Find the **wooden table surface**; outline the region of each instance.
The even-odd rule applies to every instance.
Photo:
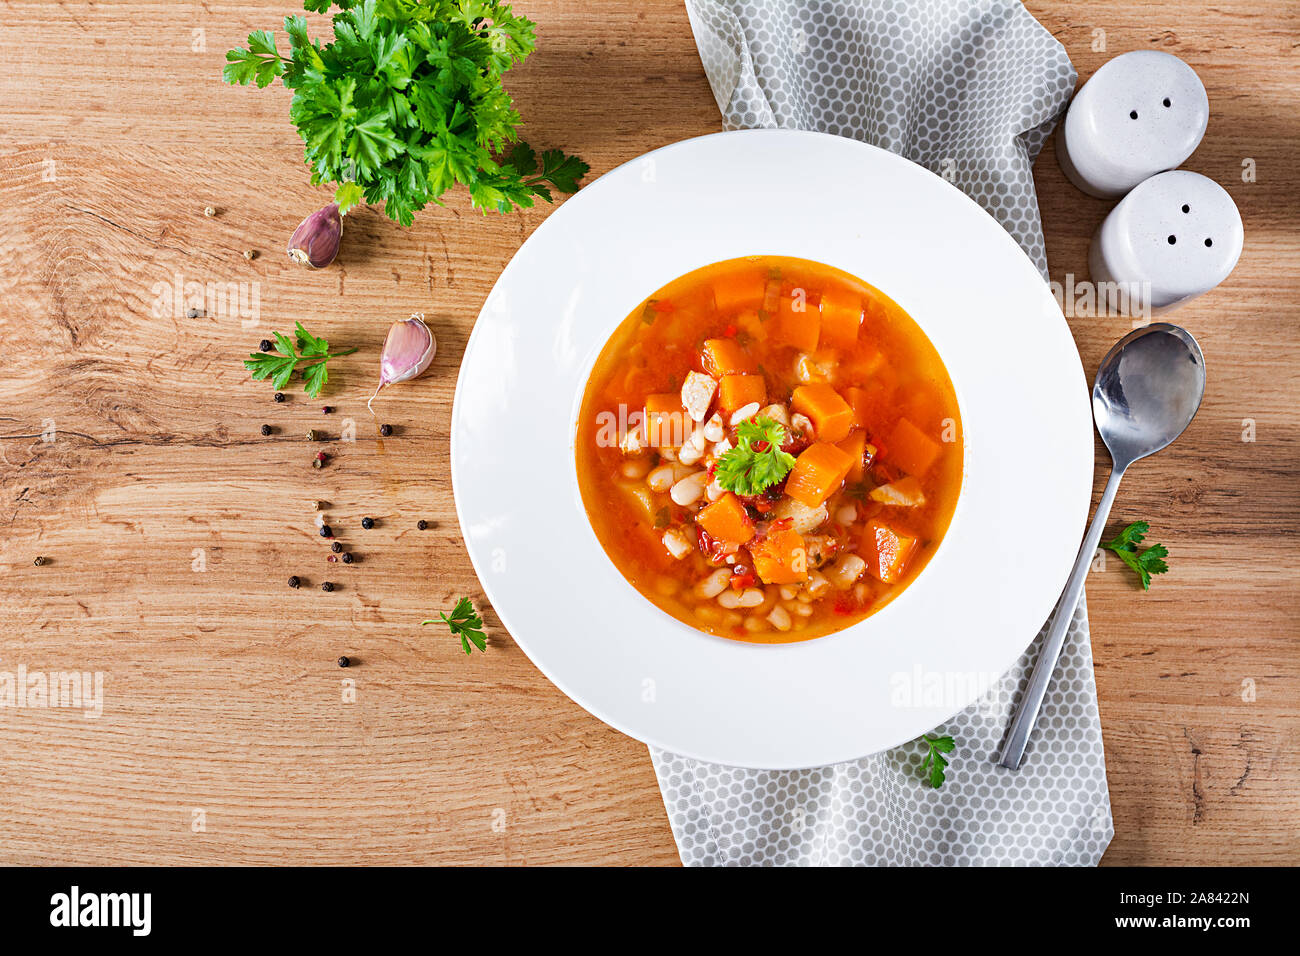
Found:
[[[491,649],[467,660],[454,640],[417,623],[464,593],[483,598],[457,527],[448,472],[448,435],[454,379],[466,340],[491,283],[548,210],[481,218],[460,195],[403,230],[372,209],[350,215],[341,263],[319,274],[295,269],[282,253],[288,233],[325,195],[308,184],[284,89],[233,89],[219,81],[224,52],[254,28],[275,26],[293,3],[5,2],[0,17],[0,199],[0,671],[103,671],[105,706],[99,720],[68,709],[0,708],[0,863],[675,863],[678,859],[646,750],[583,712],[535,669],[490,612]],[[1300,349],[1297,345],[1300,87],[1295,68],[1300,22],[1295,4],[1081,3],[1034,0],[1028,6],[1066,46],[1084,80],[1113,54],[1152,47],[1184,56],[1206,81],[1213,115],[1205,142],[1186,165],[1223,183],[1241,208],[1248,238],[1239,266],[1225,285],[1176,313],[1205,349],[1210,381],[1201,413],[1177,445],[1130,471],[1112,522],[1148,518],[1174,569],[1144,595],[1115,562],[1088,582],[1093,642],[1116,832],[1106,863],[1280,863],[1300,860],[1300,681],[1297,560]],[[647,150],[720,127],[680,2],[519,2],[538,25],[539,51],[509,78],[531,142],[577,151],[599,174]],[[326,399],[273,405],[268,385],[250,382],[239,362],[263,336],[294,322],[362,352],[339,361]],[[1053,278],[1085,277],[1088,239],[1110,205],[1081,195],[1064,180],[1049,146],[1036,168]],[[382,441],[365,407],[387,324],[412,312],[426,312],[441,341],[433,370],[376,402],[397,433]],[[261,306],[256,328],[230,313],[187,318],[162,290],[187,283],[236,283]],[[1130,320],[1077,317],[1070,321],[1088,374]],[[316,498],[360,562],[331,566],[312,522]],[[302,437],[312,427],[337,440],[351,421],[356,440],[312,447]],[[335,456],[324,470],[309,467],[319,446]]]

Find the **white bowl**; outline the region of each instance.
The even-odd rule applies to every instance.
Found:
[[[757,130],[716,134],[674,144],[627,163],[587,186],[547,218],[510,262],[487,299],[466,349],[455,396],[450,457],[457,510],[470,557],[496,612],[519,645],[559,688],[597,717],[640,741],[688,756],[729,765],[775,769],[817,766],[853,759],[912,740],[973,702],[988,682],[1011,666],[1049,616],[1077,552],[1090,499],[1094,454],[1087,387],[1072,336],[1045,282],[1004,228],[954,186],[896,155],[845,138],[799,131]],[[750,644],[708,635],[671,618],[633,590],[605,554],[587,520],[577,485],[574,444],[579,406],[588,375],[609,334],[639,302],[670,280],[712,262],[755,254],[803,257],[838,267],[874,285],[901,305],[929,336],[948,368],[960,405],[966,442],[964,485],[950,528],[930,562],[903,593],[868,619],[829,636],[792,644]]]

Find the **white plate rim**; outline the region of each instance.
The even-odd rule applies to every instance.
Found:
[[[784,141],[815,151],[857,150],[865,165],[892,167],[904,181],[920,176],[948,191],[954,209],[965,206],[967,221],[986,223],[983,239],[1007,255],[1008,271],[1019,269],[1023,281],[1039,285],[1041,307],[1055,313],[1055,323],[1045,323],[1040,331],[1054,342],[1058,373],[1074,397],[1061,406],[1063,431],[1071,437],[1056,444],[1058,449],[1068,445],[1072,464],[1080,467],[1061,497],[1064,516],[1052,524],[1061,534],[1051,556],[1040,562],[1051,566],[1053,585],[1021,598],[1036,609],[1030,616],[1042,620],[1049,614],[1077,550],[1091,497],[1093,446],[1086,383],[1071,333],[1045,282],[1008,233],[968,196],[930,172],[894,154],[862,143],[826,134],[789,130],[747,130],[711,134],[675,143],[636,158],[600,177],[550,215],[522,245],[492,288],[467,343],[453,399],[451,469],[457,516],[471,561],[492,606],[521,649],[557,687],[599,719],[650,746],[715,763],[764,769],[791,769],[840,763],[899,745],[940,724],[970,704],[974,697],[933,707],[918,707],[907,729],[875,734],[869,746],[844,744],[842,739],[827,747],[812,741],[802,748],[700,745],[680,735],[665,735],[594,700],[539,650],[536,627],[489,571],[491,555],[484,552],[471,533],[474,515],[467,515],[459,491],[469,479],[462,436],[467,373],[493,320],[488,311],[494,297],[510,285],[512,269],[528,252],[549,241],[549,236],[578,209],[588,208],[639,167],[643,176],[646,163],[669,160],[682,151],[710,150],[712,144],[745,138],[747,149],[759,150]],[[894,614],[929,571],[928,567],[908,591],[867,621],[823,639],[792,645],[745,645],[705,635],[667,617],[624,583],[632,596],[664,619],[660,623],[724,645],[780,655],[825,642],[842,641],[864,627],[876,627],[884,616]],[[1002,674],[1012,666],[1037,633],[1037,626],[1021,630],[1013,650],[1004,649],[991,673]],[[582,384],[608,331],[583,362]],[[627,300],[634,305],[658,287],[629,291]],[[869,274],[862,277],[897,299],[895,291]],[[608,318],[608,330],[625,316],[630,307]],[[575,409],[581,394],[581,383],[570,404]],[[584,521],[582,530],[594,541],[594,534]],[[720,254],[699,264],[732,257]],[[943,554],[947,538],[932,563]]]

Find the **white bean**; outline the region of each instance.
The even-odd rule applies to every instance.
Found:
[[[696,431],[681,448],[679,455],[679,460],[682,464],[691,465],[698,463],[704,454],[704,445],[702,432]]]
[[[751,616],[744,619],[744,625],[745,630],[752,633],[756,633],[767,629],[762,618]]]
[[[795,599],[798,593],[797,589],[789,585],[780,585],[780,594],[782,599],[787,601]]]
[[[808,604],[797,604],[794,609],[796,614],[801,617],[808,617],[812,615],[814,609]]]
[[[637,458],[625,461],[622,467],[622,472],[625,477],[633,479],[643,478],[649,470],[649,461],[644,458]]]
[[[725,428],[722,417],[719,413],[715,413],[704,425],[704,438],[710,442],[720,442],[725,436]]]
[[[759,414],[763,417],[768,418],[784,426],[788,427],[790,423],[789,413],[786,407],[780,404],[772,404],[762,409]]]
[[[716,608],[710,605],[698,605],[694,610],[694,614],[699,618],[707,623],[718,623],[722,618],[721,612]]]
[[[708,484],[706,488],[706,496],[710,502],[716,501],[725,495],[726,491],[718,483],[715,479]]]
[[[699,471],[679,481],[671,487],[670,496],[675,503],[682,506],[686,506],[692,504],[703,496],[705,485],[708,479],[707,472]]]
[[[824,575],[817,571],[810,571],[809,574],[805,592],[811,599],[816,599],[826,592],[830,588],[830,583]]]
[[[694,587],[694,594],[701,599],[713,599],[724,591],[729,583],[730,573],[727,569],[719,569],[697,583]]]
[[[827,576],[838,590],[846,590],[866,571],[866,562],[856,554],[844,554],[827,572]]]
[[[692,544],[681,532],[674,530],[669,530],[662,536],[662,541],[669,554],[679,561],[692,551]]]
[[[650,471],[646,478],[646,482],[652,491],[660,493],[668,491],[675,482],[673,465],[670,463],[661,465]]]
[[[845,526],[850,525],[856,520],[857,514],[857,508],[852,504],[848,504],[838,509],[836,513],[836,521]]]
[[[755,402],[751,402],[736,410],[732,415],[730,419],[730,425],[735,426],[757,414],[760,408],[759,403]]]
[[[734,589],[728,588],[718,595],[717,601],[720,606],[729,610],[739,608],[742,594]]]
[[[779,605],[774,607],[767,617],[768,622],[779,631],[788,631],[792,625],[792,620],[788,611]]]
[[[811,438],[816,433],[811,419],[801,413],[796,413],[791,416],[790,423],[791,428]]]
[[[764,602],[765,598],[764,592],[760,589],[756,588],[748,588],[740,594],[737,606],[743,608],[751,608],[759,606]]]

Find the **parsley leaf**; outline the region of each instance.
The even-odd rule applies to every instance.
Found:
[[[737,445],[723,454],[717,461],[715,477],[720,487],[741,495],[752,495],[760,493],[783,479],[794,465],[795,459],[791,454],[781,451],[780,447],[786,440],[785,430],[780,424],[766,417],[755,417],[739,424],[737,431]]]
[[[1168,565],[1163,559],[1168,556],[1168,550],[1160,543],[1139,552],[1138,548],[1144,540],[1150,524],[1144,521],[1132,522],[1110,540],[1101,544],[1101,547],[1112,551],[1118,555],[1139,577],[1143,590],[1149,590],[1152,575],[1168,572]]]
[[[331,358],[352,354],[357,348],[331,353],[327,340],[313,336],[298,321],[295,331],[295,341],[280,332],[274,332],[275,352],[254,352],[243,362],[254,380],[270,379],[277,392],[285,387],[295,370],[299,370],[304,382],[304,389],[311,398],[317,398],[328,380],[327,361]]]
[[[482,652],[486,651],[486,639],[483,629],[483,622],[469,597],[461,597],[456,604],[449,616],[446,612],[440,612],[439,617],[422,621],[422,625],[443,623],[447,625],[452,635],[460,637],[464,652],[468,655],[472,653],[471,643]]]
[[[949,764],[942,754],[954,752],[955,742],[951,736],[935,736],[927,733],[920,738],[927,746],[927,754],[921,766],[922,773],[926,775],[927,782],[932,788],[937,789],[941,787],[945,781],[945,771]]]
[[[528,56],[535,47],[535,24],[500,0],[339,0],[333,20],[334,39],[325,43],[309,38],[303,16],[285,17],[289,55],[279,53],[272,31],[250,33],[247,48],[230,49],[222,75],[229,84],[267,86],[277,77],[293,92],[289,117],[299,131],[313,184],[333,183],[341,213],[362,202],[383,204],[388,217],[409,226],[415,213],[459,183],[467,188],[476,208],[503,213],[532,206],[537,198],[552,202],[552,190],[574,193],[589,166],[555,148],[538,153],[517,138],[520,119],[501,77]],[[327,0],[304,0],[305,10],[324,13],[332,6]]]

